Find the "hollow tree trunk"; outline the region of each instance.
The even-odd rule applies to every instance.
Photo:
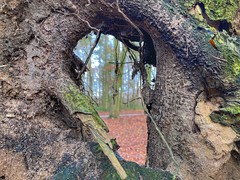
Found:
[[[100,29],[105,34],[112,34],[119,40],[123,34],[130,41],[140,41],[142,37],[136,34],[136,30],[116,6],[116,2],[111,0],[92,1],[86,0],[80,1],[62,0],[46,1],[17,1],[13,0],[1,2],[0,15],[0,36],[1,40],[0,69],[0,129],[0,176],[10,179],[42,179],[51,177],[62,178],[66,176],[74,178],[93,179],[99,179],[103,172],[102,163],[92,152],[90,141],[94,140],[85,126],[72,115],[64,104],[61,88],[68,82],[76,88],[79,83],[74,74],[70,71],[72,50],[79,39],[83,37],[93,29]],[[240,170],[237,161],[239,157],[239,140],[236,133],[230,128],[211,121],[210,115],[220,118],[225,115],[226,110],[219,110],[219,104],[223,107],[230,107],[227,100],[239,101],[239,84],[231,78],[226,76],[225,67],[230,64],[219,62],[219,53],[208,44],[209,37],[206,33],[197,31],[193,20],[188,20],[184,13],[180,14],[181,9],[180,5],[151,0],[147,1],[134,0],[130,1],[122,0],[119,7],[145,35],[145,42],[150,41],[153,45],[150,50],[156,52],[156,62],[157,72],[155,88],[152,92],[143,91],[145,101],[150,107],[150,112],[172,148],[174,156],[180,167],[179,176],[185,179],[223,179],[239,177]],[[164,143],[160,140],[156,130],[149,118],[148,123],[148,159],[150,167],[167,169],[174,173],[174,166]],[[239,118],[239,109],[232,114],[228,112],[227,114],[232,120]]]

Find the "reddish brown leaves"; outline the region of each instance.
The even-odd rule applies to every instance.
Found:
[[[126,160],[135,162],[139,164],[145,164],[146,156],[147,134],[146,117],[143,112],[144,111],[123,111],[125,112],[121,112],[121,116],[119,118],[115,119],[103,118],[108,126],[110,131],[109,133],[110,133],[111,138],[116,138],[117,142],[120,146],[120,148],[118,151],[121,156]]]

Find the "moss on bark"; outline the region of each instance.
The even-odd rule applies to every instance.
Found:
[[[139,165],[133,162],[124,161],[118,154],[119,153],[115,152],[117,155],[121,163],[127,174],[128,175],[127,180],[142,180],[140,179],[147,180],[149,179],[154,180],[171,180],[173,179],[173,175],[167,171],[163,171],[158,169],[147,168],[143,166],[139,166]],[[91,148],[92,151],[101,163],[101,167],[103,171],[101,179],[108,180],[120,180],[120,178],[116,171],[113,167],[108,159],[106,159],[98,144],[96,144],[92,143]]]
[[[64,101],[67,103],[64,103],[72,114],[79,112],[80,113],[92,115],[95,119],[104,129],[108,131],[108,128],[104,121],[102,120],[95,109],[93,100],[88,96],[78,90],[77,87],[74,86],[70,84],[63,94],[64,94]]]
[[[228,106],[219,110],[220,111],[214,111],[210,116],[210,117],[213,121],[221,124],[227,126],[232,127],[235,131],[236,133],[240,134],[240,105],[234,105],[232,106]]]
[[[205,6],[206,12],[209,16],[211,19],[216,20],[222,19],[226,19],[231,22],[233,19],[235,15],[235,14],[240,6],[240,1],[230,0],[202,0],[199,2],[203,2]],[[190,7],[194,5],[195,2],[196,4],[196,0],[189,0],[191,1],[187,1],[185,4],[186,7]]]

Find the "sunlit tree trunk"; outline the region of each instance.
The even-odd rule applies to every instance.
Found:
[[[109,46],[110,46],[108,41],[108,36],[106,36],[105,35],[103,43],[104,42],[103,48],[104,48],[103,54],[104,52],[103,57],[104,61],[103,70],[102,69],[103,73],[103,88],[102,92],[103,90],[102,103],[103,101],[102,105],[104,109],[104,110],[108,110],[109,104],[109,84],[110,76],[109,71],[110,71],[108,67],[109,65],[109,55],[110,57],[109,53],[113,53],[112,52],[108,50]]]
[[[115,68],[113,84],[113,95],[112,100],[113,98],[112,104],[110,116],[114,118],[119,116],[120,106],[121,101],[122,85],[123,70],[126,59],[127,52],[126,49],[119,45],[118,41],[115,38],[114,42],[115,54]]]
[[[88,82],[88,88],[87,88],[89,91],[89,93],[92,97],[93,95],[93,70],[91,66],[92,62],[93,61],[89,61],[88,66],[89,71],[87,72]],[[92,38],[93,37],[89,36],[90,40],[89,39],[88,48],[90,52],[90,50],[92,46],[92,42],[91,44],[92,40]]]

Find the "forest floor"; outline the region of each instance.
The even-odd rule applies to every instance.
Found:
[[[141,165],[145,165],[146,155],[147,137],[147,133],[146,116],[142,110],[125,110],[120,112],[120,117],[116,119],[108,118],[108,114],[107,112],[103,112],[99,113],[100,115],[104,120],[108,126],[110,131],[109,133],[111,138],[116,138],[118,144],[119,144],[120,148],[118,151],[122,158],[128,161],[132,161],[137,163]]]

